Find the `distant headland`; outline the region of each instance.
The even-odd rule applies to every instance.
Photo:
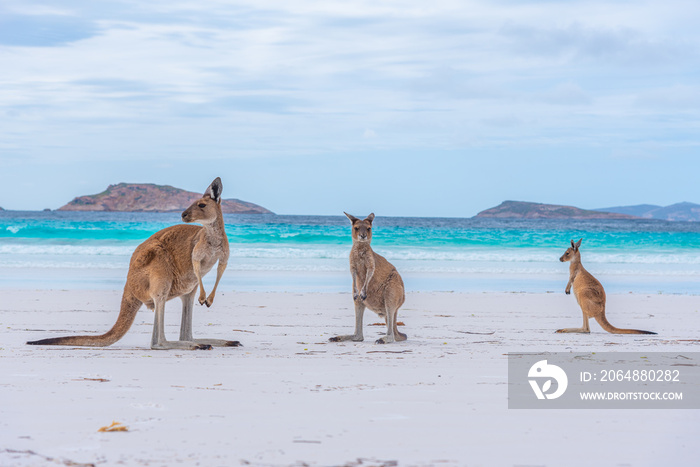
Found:
[[[680,203],[665,207],[652,205],[625,206],[587,210],[572,206],[516,201],[505,201],[498,206],[482,211],[474,217],[479,218],[502,218],[525,219],[655,219],[670,221],[700,221],[700,205],[686,202]]]
[[[595,209],[597,211],[614,212],[636,216],[641,218],[652,219],[658,219],[670,221],[700,221],[700,205],[688,202],[682,202],[667,206],[650,205],[646,204],[631,206],[625,206]]]
[[[596,210],[586,210],[571,206],[557,205],[517,201],[505,201],[497,206],[480,212],[474,217],[481,218],[508,218],[531,219],[634,219],[636,216],[625,214],[595,211]]]
[[[190,192],[167,185],[119,183],[115,185],[111,185],[102,193],[77,197],[57,210],[62,211],[105,211],[128,212],[169,212],[182,211],[202,196],[201,193]],[[236,199],[223,199],[221,203],[223,213],[248,214],[267,214],[272,212],[265,208],[256,204]]]

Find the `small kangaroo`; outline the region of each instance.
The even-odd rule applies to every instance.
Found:
[[[203,196],[182,213],[182,220],[187,223],[198,222],[201,226],[179,224],[160,230],[137,247],[131,258],[117,321],[107,333],[95,336],[75,336],[51,338],[26,343],[32,345],[61,345],[101,347],[111,345],[123,337],[131,326],[140,307],[144,304],[155,313],[151,349],[210,349],[214,346],[239,346],[240,342],[216,339],[192,339],[192,311],[196,293],[199,286],[199,304],[212,305],[218,284],[227,265],[229,249],[221,208],[222,183],[218,176],[206,190]],[[182,313],[180,341],[167,341],[164,332],[165,302],[179,296],[182,302]],[[201,278],[208,273],[218,261],[216,283],[207,298]]]
[[[616,334],[657,334],[654,332],[631,329],[623,329],[617,328],[610,324],[606,318],[605,313],[606,295],[601,283],[582,266],[579,248],[583,239],[575,243],[571,239],[571,245],[560,258],[561,263],[570,261],[570,277],[565,292],[568,296],[573,285],[576,299],[583,312],[583,326],[579,328],[572,328],[558,329],[556,333],[589,333],[589,319],[594,317],[604,330]]]
[[[372,235],[372,223],[375,217],[373,213],[363,220],[358,219],[351,215],[344,213],[352,223],[352,246],[350,254],[350,267],[353,283],[353,298],[355,306],[355,333],[351,335],[343,335],[330,338],[331,343],[349,340],[357,342],[364,340],[363,333],[363,315],[366,307],[385,318],[387,326],[387,334],[378,339],[375,343],[382,344],[406,340],[407,336],[397,330],[397,313],[405,300],[404,285],[401,277],[393,265],[380,255],[374,252],[370,246]]]

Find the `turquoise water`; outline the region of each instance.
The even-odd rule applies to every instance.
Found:
[[[700,223],[676,223],[648,220],[596,221],[459,219],[378,217],[375,221],[373,248],[395,264],[412,290],[558,291],[566,283],[567,267],[557,260],[572,239],[583,238],[582,252],[584,265],[602,280],[606,279],[614,291],[698,293],[700,281]],[[111,213],[5,212],[0,212],[0,277],[6,287],[95,288],[121,288],[133,249],[154,232],[180,222],[179,213]],[[347,257],[351,244],[348,220],[343,216],[230,215],[225,218],[231,249],[231,257],[224,284],[235,289],[286,290],[347,290]]]

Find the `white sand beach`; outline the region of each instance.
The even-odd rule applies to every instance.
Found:
[[[47,337],[105,332],[116,319],[121,291],[4,290],[0,291],[0,466],[84,465],[205,466],[253,465],[268,466],[305,465],[502,466],[608,466],[695,465],[699,456],[700,413],[696,410],[508,410],[507,405],[507,352],[698,351],[699,297],[684,295],[619,294],[608,297],[608,317],[614,325],[654,330],[657,336],[610,335],[593,322],[591,335],[554,334],[555,329],[580,325],[581,315],[573,297],[562,294],[486,293],[410,293],[398,316],[408,341],[381,346],[372,342],[385,330],[374,313],[365,313],[365,343],[328,343],[328,337],[353,330],[352,300],[348,293],[221,292],[210,310],[199,306],[195,311],[195,337],[214,337],[240,340],[245,347],[195,351],[153,351],[149,348],[153,314],[143,307],[126,337],[109,348],[26,346],[25,341]],[[179,332],[180,305],[178,300],[168,303],[166,333],[173,340]],[[97,432],[116,420],[128,427],[128,432]]]

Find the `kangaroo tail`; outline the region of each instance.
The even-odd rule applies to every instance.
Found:
[[[623,329],[617,328],[608,322],[604,315],[595,318],[596,320],[604,330],[614,334],[644,334],[653,335],[658,334],[650,331],[631,329]]]
[[[116,342],[123,337],[130,328],[140,307],[142,302],[125,292],[122,298],[120,311],[116,322],[110,330],[105,334],[94,336],[74,336],[51,338],[27,342],[30,345],[62,345],[79,346],[106,347]]]

